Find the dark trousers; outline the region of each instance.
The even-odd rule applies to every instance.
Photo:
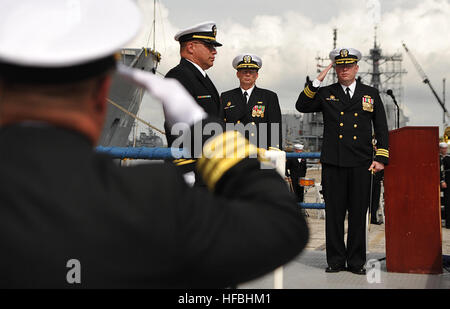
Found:
[[[448,188],[443,190],[444,192],[444,196],[442,201],[441,202],[444,206],[444,213],[443,217],[445,220],[445,226],[446,228],[450,228],[450,203],[449,198],[450,192],[447,190],[449,190]],[[449,185],[448,182],[447,185]]]
[[[292,180],[293,189],[295,194],[297,198],[297,202],[300,203],[304,202],[304,187],[298,184],[299,178],[291,178]]]
[[[366,214],[368,207],[370,196],[370,180],[371,176],[368,170],[369,166],[353,167],[341,167],[325,164],[322,165],[322,186],[326,209],[326,250],[328,266],[337,267],[345,266],[347,261],[347,267],[359,268],[365,265],[366,259]],[[344,223],[347,210],[348,212],[348,226],[347,247],[345,246],[344,237]]]

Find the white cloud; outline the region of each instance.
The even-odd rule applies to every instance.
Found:
[[[450,40],[447,39],[450,28],[450,2],[445,0],[426,0],[416,3],[409,3],[407,7],[393,7],[389,3],[389,10],[385,10],[383,4],[378,8],[379,1],[362,2],[355,0],[344,1],[346,9],[335,10],[324,7],[324,14],[319,22],[312,19],[308,14],[308,10],[292,11],[287,5],[282,13],[248,16],[245,23],[233,17],[232,11],[240,6],[235,2],[218,2],[210,10],[222,10],[223,19],[216,19],[218,26],[218,40],[225,45],[219,48],[215,64],[208,72],[220,92],[237,87],[237,80],[231,62],[235,55],[242,52],[255,53],[262,58],[263,64],[257,84],[261,87],[277,91],[283,109],[293,109],[298,94],[302,90],[306,75],[317,76],[315,56],[326,57],[332,48],[332,32],[335,26],[338,30],[338,46],[350,46],[360,49],[364,55],[373,47],[374,26],[378,19],[377,15],[381,10],[377,33],[378,41],[385,54],[403,53],[403,67],[409,72],[402,78],[405,92],[403,103],[410,112],[410,125],[442,125],[442,111],[428,87],[421,80],[415,68],[401,46],[401,41],[405,42],[426,72],[439,94],[442,93],[442,78],[446,76],[450,62]],[[163,57],[160,67],[160,72],[165,73],[179,62],[179,46],[173,39],[173,35],[180,29],[174,25],[180,21],[172,20],[168,9],[160,3],[161,14],[157,13],[157,23],[163,23],[164,33],[159,32],[161,25],[157,29],[157,49],[161,51]],[[153,7],[149,8],[149,1],[138,1],[146,7],[146,32],[148,36],[153,18]],[[145,34],[141,34],[140,42],[145,41]]]

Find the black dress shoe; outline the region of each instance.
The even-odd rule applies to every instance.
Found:
[[[359,275],[366,275],[366,269],[363,267],[359,268],[349,268],[348,270],[353,273]]]
[[[343,266],[337,267],[328,266],[325,271],[325,272],[330,273],[336,273],[341,271],[345,271],[347,269]]]

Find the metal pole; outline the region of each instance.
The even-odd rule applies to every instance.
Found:
[[[443,78],[443,105],[445,109],[445,86],[446,80],[447,79]],[[446,115],[444,111],[443,113],[443,121],[444,127],[446,123],[445,115]],[[445,131],[445,127],[444,128]]]
[[[156,43],[156,0],[154,0],[154,13],[153,28],[154,32],[153,35],[154,33],[153,44],[153,51],[157,52],[156,51],[156,45],[155,47]]]

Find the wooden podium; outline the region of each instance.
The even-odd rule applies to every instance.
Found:
[[[439,131],[439,127],[404,127],[389,132],[389,151],[390,155],[389,162],[385,169],[384,187],[385,191],[385,218],[386,256],[387,270],[391,272],[432,274],[442,274],[442,246],[440,196]]]

